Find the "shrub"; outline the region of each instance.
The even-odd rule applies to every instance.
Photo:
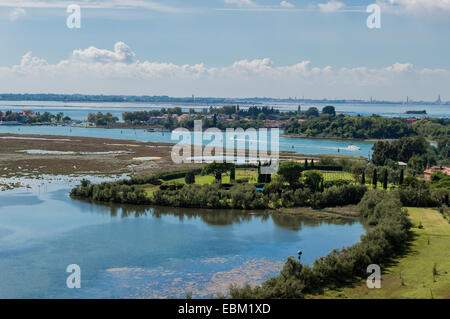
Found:
[[[347,205],[358,204],[364,195],[367,190],[366,186],[362,185],[343,185],[345,186],[327,188],[323,193],[314,193],[311,199],[311,206],[316,209],[328,207],[344,206]]]
[[[188,171],[190,172],[187,172],[185,176],[185,180],[186,184],[195,184],[195,173],[192,171]]]

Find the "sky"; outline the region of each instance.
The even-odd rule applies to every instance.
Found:
[[[218,97],[291,97],[304,98],[404,100],[436,100],[439,94],[443,100],[450,100],[450,0],[225,0],[88,0],[78,1],[56,0],[0,0],[0,93],[50,93],[121,94]],[[68,15],[67,7],[71,4],[78,4],[81,9],[81,28],[67,28]],[[367,13],[367,7],[374,3],[380,8],[381,28],[368,28],[367,19],[373,12]]]

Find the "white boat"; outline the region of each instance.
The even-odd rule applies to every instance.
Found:
[[[347,150],[352,151],[359,151],[360,149],[360,147],[353,145],[349,145],[347,148]]]

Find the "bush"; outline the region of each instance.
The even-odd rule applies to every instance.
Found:
[[[190,172],[187,172],[185,176],[185,180],[186,184],[195,184],[195,175],[193,171],[188,171]]]
[[[334,180],[324,181],[324,187],[325,189],[328,188],[335,186],[340,186],[349,185],[350,183],[350,181],[348,180],[342,180],[338,179],[340,180]]]
[[[312,195],[310,203],[312,208],[318,209],[328,207],[332,207],[350,205],[358,204],[363,197],[367,190],[367,187],[363,185],[345,185],[338,187],[334,186],[330,188],[325,189],[325,191],[321,193],[315,193]]]
[[[436,207],[440,206],[439,199],[440,197],[437,191],[434,197],[428,185],[422,181],[417,180],[413,181],[411,180],[410,186],[405,186],[401,187],[396,191],[401,201],[404,206],[415,207]]]

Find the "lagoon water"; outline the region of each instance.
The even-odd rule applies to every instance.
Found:
[[[171,132],[150,132],[140,129],[115,129],[93,128],[62,126],[0,126],[0,133],[21,134],[35,134],[46,135],[69,136],[75,136],[105,138],[142,141],[147,142],[178,143],[179,139],[175,140],[171,138]],[[280,137],[279,142],[279,151],[290,151],[302,154],[337,154],[368,157],[374,142],[358,141],[347,141],[327,139],[310,139],[296,138]],[[354,145],[360,147],[360,150],[348,150],[348,145]],[[209,140],[205,140],[202,144],[208,144]],[[236,142],[236,147],[240,148]],[[248,142],[246,146],[248,149]]]
[[[326,254],[333,249],[351,245],[358,242],[365,229],[356,219],[345,219],[338,222],[325,222],[306,217],[268,215],[262,212],[213,211],[108,205],[99,205],[71,199],[67,194],[76,181],[54,178],[51,182],[35,181],[31,189],[0,192],[0,298],[154,298],[183,297],[190,291],[196,298],[205,298],[215,293],[226,293],[231,283],[249,283],[256,284],[269,277],[278,273],[287,257],[295,255],[300,248],[303,252],[302,262],[311,264],[315,258]],[[66,285],[66,266],[77,263],[81,268],[81,289],[68,289]]]
[[[186,111],[193,108],[199,111],[209,107],[209,105],[157,103],[125,103],[63,102],[49,101],[45,102],[39,101],[0,101],[0,110],[7,110],[20,111],[28,109],[38,112],[49,112],[53,114],[61,112],[75,120],[85,120],[89,113],[104,112],[109,112],[121,119],[122,113],[127,111],[131,112],[141,110],[168,108],[178,106]],[[76,127],[62,127],[46,126],[42,127],[30,126],[0,126],[0,133],[31,134],[61,135],[72,136],[85,136],[143,141],[177,143],[171,137],[170,133],[148,132],[144,130],[124,129],[91,129]],[[374,143],[356,141],[352,142],[329,139],[303,139],[280,137],[280,151],[291,151],[302,154],[338,154],[368,157]],[[426,110],[429,117],[450,118],[450,105],[433,105],[371,104],[336,103],[335,105],[337,113],[344,113],[352,116],[377,114],[388,117],[421,117],[425,115],[410,115],[404,113],[415,109],[417,111]],[[269,103],[265,105],[284,111],[297,110],[298,103]],[[315,106],[320,110],[329,103],[302,104],[302,109],[305,110],[310,107]],[[361,148],[357,151],[352,151],[347,149],[350,143]],[[241,108],[247,108],[244,104]]]
[[[121,119],[121,114],[126,111],[133,112],[133,111],[169,108],[177,106],[186,111],[192,108],[198,111],[209,108],[209,105],[193,104],[159,103],[123,103],[93,102],[68,102],[46,101],[0,101],[0,110],[4,111],[7,110],[20,111],[27,109],[43,113],[47,111],[54,114],[61,112],[76,120],[86,120],[88,113],[105,112],[109,112]],[[334,105],[337,112],[355,116],[359,114],[364,116],[368,116],[374,114],[387,117],[421,117],[423,116],[445,118],[450,118],[450,105],[410,104],[382,104],[378,103],[368,104],[344,103],[335,103],[323,102],[321,103],[301,103],[302,110],[306,110],[310,107],[316,107],[320,110],[327,105]],[[256,105],[260,107],[263,106],[273,107],[282,111],[293,111],[297,110],[299,103],[265,103]],[[421,111],[426,109],[427,115],[404,114],[408,111]],[[249,105],[241,105],[244,110]]]
[[[227,293],[230,283],[246,283],[257,284],[278,273],[287,257],[295,255],[300,248],[303,252],[302,261],[310,265],[317,257],[325,255],[333,249],[351,245],[359,241],[365,230],[358,220],[346,219],[335,222],[327,222],[302,216],[270,215],[260,212],[212,211],[167,208],[100,205],[71,199],[67,194],[78,181],[62,177],[46,178],[42,180],[24,181],[32,187],[0,192],[0,298],[156,298],[183,297],[190,292],[197,298],[204,298],[216,293]],[[100,129],[58,126],[0,126],[0,133],[74,136],[81,136],[143,141],[176,143],[168,133],[128,129]],[[341,154],[367,157],[374,143],[288,138],[280,137],[280,150],[308,154]],[[50,102],[37,106],[32,102],[1,102],[0,109],[31,109],[42,112],[48,110],[54,113],[61,111],[75,119],[85,119],[88,112],[112,110],[118,117],[125,109],[122,104],[104,105],[100,108],[96,104],[79,106]],[[71,264],[78,264],[81,268],[82,289],[68,289],[66,267]],[[346,150],[350,143],[360,147],[359,151]]]

